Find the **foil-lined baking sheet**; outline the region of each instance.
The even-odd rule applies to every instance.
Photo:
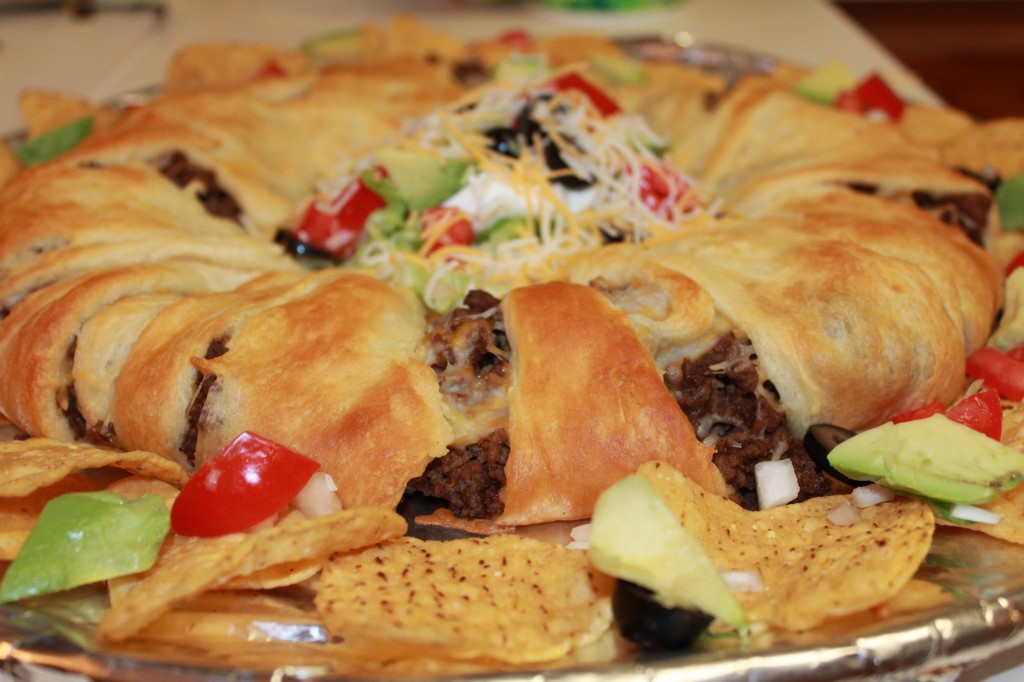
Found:
[[[916,576],[944,588],[954,600],[942,607],[896,615],[867,615],[838,620],[805,633],[760,633],[743,642],[736,638],[704,640],[696,651],[648,658],[621,646],[621,642],[605,642],[555,666],[456,676],[435,669],[413,677],[455,680],[499,679],[509,682],[831,682],[871,679],[887,682],[954,680],[962,669],[1024,642],[1024,549],[968,530],[939,528],[931,552]],[[34,602],[30,607],[0,606],[0,679],[27,682],[82,682],[99,679],[115,682],[153,682],[347,680],[355,678],[340,661],[333,665],[331,647],[336,645],[312,615],[308,624],[264,622],[253,623],[246,651],[219,652],[140,643],[119,650],[102,648],[94,637],[95,625],[107,602],[103,589],[88,587]],[[635,58],[678,61],[717,73],[732,81],[747,73],[770,73],[775,60],[733,48],[645,38],[622,41],[623,47]],[[129,94],[110,104],[116,108],[144,101],[159,91],[154,88]],[[299,593],[282,597],[311,603],[311,596]],[[408,674],[387,673],[377,679],[409,678]]]
[[[621,648],[612,662],[586,663],[587,656],[602,657],[609,649],[582,652],[580,658],[553,666],[460,676],[433,669],[415,677],[469,680],[497,678],[511,682],[824,682],[870,678],[892,682],[906,680],[953,680],[960,669],[1024,642],[1024,554],[1022,548],[966,530],[942,528],[936,533],[933,548],[916,577],[941,586],[954,600],[940,608],[891,616],[865,615],[837,620],[811,631],[797,634],[759,633],[745,643],[736,638],[705,640],[695,652],[649,657]],[[198,651],[164,644],[149,648],[143,643],[124,650],[106,649],[96,643],[92,630],[106,602],[102,590],[84,588],[32,604],[32,608],[0,607],[0,669],[9,679],[49,682],[50,669],[115,682],[147,682],[221,680],[284,682],[291,680],[347,680],[357,676],[332,663],[332,641],[312,617],[308,625],[269,622],[253,624],[259,631],[243,652]],[[387,674],[378,679],[395,679],[398,674]]]

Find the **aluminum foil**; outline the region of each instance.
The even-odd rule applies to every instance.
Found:
[[[497,671],[458,676],[435,671],[420,678],[460,680],[500,679],[509,682],[833,682],[871,678],[885,682],[954,680],[965,667],[977,664],[999,652],[1024,644],[1024,549],[968,530],[939,528],[929,556],[916,577],[943,587],[954,599],[943,607],[886,617],[864,616],[835,621],[811,631],[797,634],[762,633],[743,643],[736,639],[706,641],[695,652],[647,658],[613,643],[613,659],[602,646],[552,667]],[[338,672],[332,661],[330,637],[312,616],[308,624],[256,622],[247,651],[229,653],[140,644],[124,650],[108,650],[98,645],[92,631],[107,599],[101,590],[84,588],[23,608],[0,606],[0,678],[28,682],[85,682],[97,678],[113,682],[248,681],[286,682],[294,680],[336,681],[367,677]],[[623,47],[636,58],[677,61],[714,72],[731,82],[748,73],[768,73],[776,66],[773,59],[728,47],[684,44],[672,39],[645,38],[622,41]],[[152,97],[156,88],[123,96],[113,107]],[[387,672],[376,679],[393,679],[401,675]],[[605,661],[588,664],[588,656]]]
[[[916,577],[943,587],[954,599],[944,607],[882,618],[868,615],[835,621],[812,631],[796,634],[761,633],[744,644],[737,639],[710,640],[694,652],[650,658],[623,649],[612,662],[594,663],[564,661],[555,666],[459,676],[431,673],[428,677],[466,680],[494,678],[525,682],[563,681],[568,682],[827,682],[869,678],[881,680],[953,680],[961,669],[1024,642],[1024,549],[965,530],[941,528],[936,535],[932,550]],[[204,652],[164,645],[148,649],[144,643],[119,652],[98,647],[92,629],[106,601],[102,592],[85,588],[27,608],[0,607],[0,668],[10,679],[49,682],[53,670],[117,682],[147,682],[217,680],[345,680],[364,676],[338,672],[332,662],[330,639],[313,619],[306,625],[263,623],[245,652]],[[604,656],[607,649],[582,654]],[[394,679],[397,673],[376,677]]]

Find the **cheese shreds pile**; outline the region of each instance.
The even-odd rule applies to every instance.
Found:
[[[500,296],[513,287],[556,279],[575,257],[611,241],[643,241],[673,231],[678,225],[708,209],[695,182],[664,165],[656,151],[665,145],[638,116],[619,114],[603,117],[582,91],[555,91],[549,77],[529,83],[498,82],[475,92],[445,110],[409,124],[398,146],[433,155],[439,160],[459,159],[471,162],[461,189],[441,204],[460,209],[472,219],[474,233],[479,236],[503,218],[519,217],[518,230],[499,239],[468,246],[449,244],[437,247],[438,240],[452,226],[452,217],[433,223],[420,234],[421,246],[414,252],[390,239],[371,239],[362,245],[352,264],[369,270],[377,277],[418,289],[429,308],[442,311],[458,302],[466,290],[480,288]],[[373,158],[347,164],[350,171],[324,191],[336,193],[361,172],[373,167]],[[497,129],[520,135],[515,156],[497,150],[494,133]],[[413,211],[406,221],[419,226],[423,215]],[[565,167],[552,170],[552,153]],[[520,132],[526,117],[530,132]]]

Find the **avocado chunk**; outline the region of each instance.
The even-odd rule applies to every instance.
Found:
[[[994,198],[998,209],[1003,230],[1010,231],[1024,231],[1024,172],[1003,181],[995,191]]]
[[[893,489],[944,502],[972,504],[980,504],[990,501],[999,494],[1016,486],[1024,473],[1024,455],[968,427],[953,421],[940,413],[928,418],[896,424],[890,422],[858,434],[838,445],[828,455],[828,462],[843,474],[855,479],[873,481]]]
[[[604,54],[597,53],[588,58],[589,65],[600,75],[613,85],[643,85],[647,80],[647,75],[643,63],[638,60],[622,55]]]
[[[502,217],[495,221],[477,236],[476,241],[477,245],[486,250],[492,251],[495,246],[507,241],[535,233],[531,220],[525,215],[511,215]]]
[[[428,152],[399,147],[385,147],[377,152],[377,160],[385,170],[390,180],[410,210],[422,210],[439,205],[462,187],[464,175],[470,164],[466,159],[442,159]]]
[[[51,160],[70,150],[76,146],[90,134],[93,128],[94,120],[93,116],[86,116],[67,123],[34,138],[17,147],[14,151],[14,155],[22,165],[27,166],[37,165]]]
[[[355,27],[325,33],[314,36],[304,41],[300,46],[313,63],[321,66],[329,64],[343,64],[357,61],[364,44],[364,33],[361,28]]]
[[[693,535],[676,519],[648,481],[640,475],[632,475],[622,479],[603,492],[598,499],[591,523],[589,556],[594,566],[604,573],[645,587],[653,591],[656,599],[664,606],[699,610],[722,620],[739,629],[745,629],[747,625],[745,614],[707,554]]]
[[[161,545],[170,528],[170,514],[162,498],[155,495],[147,495],[131,501],[109,492],[68,493],[52,500],[45,506],[15,560],[9,567],[0,584],[0,603],[56,592],[107,579],[144,571],[155,563]]]
[[[545,58],[539,55],[534,55],[514,53],[494,66],[493,79],[499,81],[513,81],[526,80],[548,75],[551,71]]]
[[[843,63],[833,60],[824,63],[809,75],[797,82],[794,86],[794,91],[798,94],[817,103],[832,106],[842,91],[849,90],[855,86],[855,78],[849,70]]]

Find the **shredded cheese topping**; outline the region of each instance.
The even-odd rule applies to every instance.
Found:
[[[706,211],[708,206],[697,183],[662,164],[654,149],[665,145],[638,116],[620,114],[603,118],[584,93],[572,90],[554,91],[543,82],[496,83],[473,93],[447,109],[407,125],[402,140],[395,143],[444,160],[463,159],[472,162],[462,189],[442,204],[457,207],[472,219],[474,233],[478,236],[502,218],[521,215],[523,225],[516,235],[504,235],[502,240],[475,246],[437,243],[457,217],[434,221],[420,234],[421,246],[415,253],[388,239],[369,240],[358,252],[354,265],[370,270],[375,276],[419,289],[428,307],[442,311],[458,302],[468,288],[481,288],[499,296],[514,287],[560,278],[571,260],[612,240],[643,241],[677,230],[680,224]],[[507,127],[526,115],[539,131],[523,141],[516,157],[499,153],[487,131]],[[357,173],[373,166],[372,159],[348,164],[351,170],[325,189],[339,193]],[[549,169],[552,144],[565,168]],[[558,178],[570,175],[580,179],[580,189],[569,188]],[[407,221],[418,226],[423,217],[413,211]],[[423,282],[407,281],[425,277]]]

